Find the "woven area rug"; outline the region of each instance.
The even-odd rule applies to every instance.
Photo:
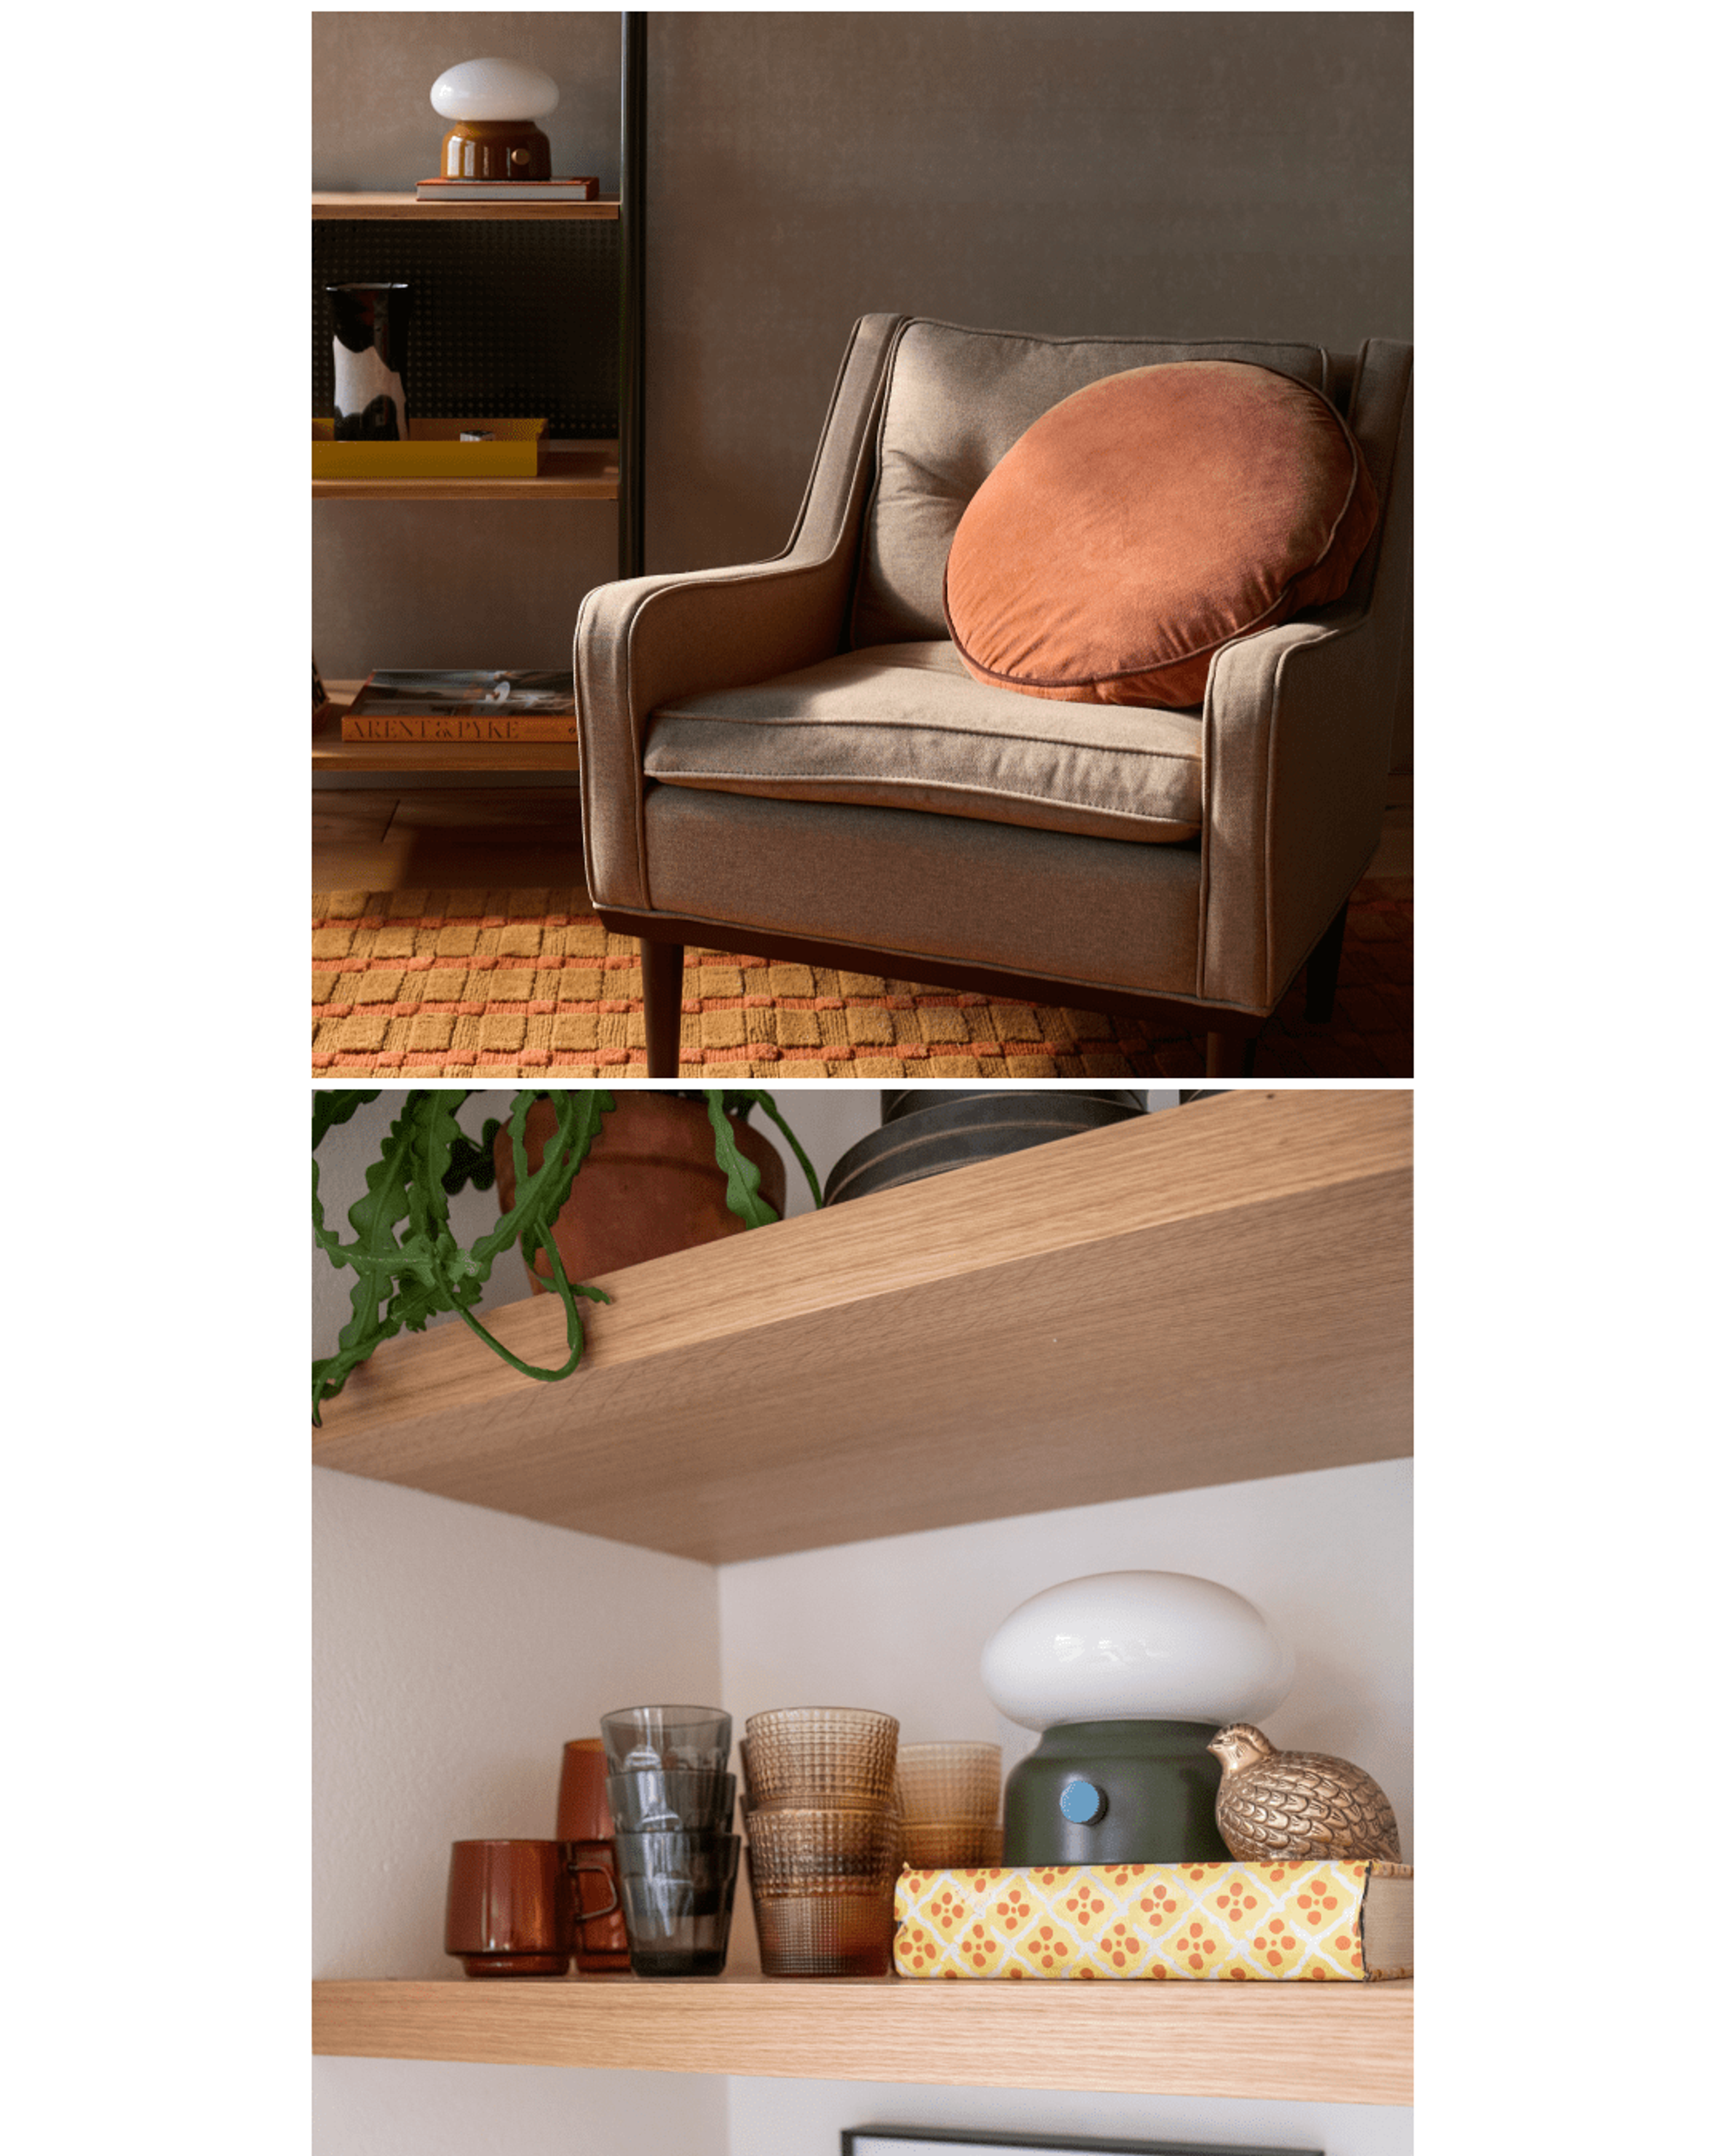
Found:
[[[333,892],[314,898],[314,1075],[398,1073],[403,1077],[645,1076],[639,957],[634,939],[611,936],[586,909],[586,891],[567,889]],[[1203,1077],[1203,1036],[1153,1034],[1131,1020],[732,954],[690,949],[684,978],[683,1067],[737,1078]],[[1299,980],[1260,1039],[1255,1077],[1412,1077],[1412,880],[1364,881],[1353,901],[1334,1020],[1322,1027],[1304,1024]]]

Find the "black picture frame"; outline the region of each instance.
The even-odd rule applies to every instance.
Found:
[[[976,2128],[922,2128],[897,2125],[865,2125],[841,2130],[840,2156],[878,2156],[870,2143],[880,2143],[879,2156],[889,2156],[894,2144],[906,2148],[937,2145],[988,2150],[1009,2149],[1029,2152],[1029,2156],[1068,2156],[1070,2151],[1086,2156],[1323,2156],[1322,2149],[1178,2141],[1104,2138]]]

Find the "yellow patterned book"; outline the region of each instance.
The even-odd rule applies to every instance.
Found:
[[[896,1887],[894,1968],[901,1978],[1368,1981],[1413,1975],[1413,1868],[1380,1861],[1058,1866],[902,1871]]]

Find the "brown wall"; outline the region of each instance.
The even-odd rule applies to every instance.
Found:
[[[646,553],[649,570],[737,562],[776,552],[788,533],[850,324],[875,309],[1032,331],[1281,336],[1353,347],[1368,335],[1412,337],[1412,13],[653,13],[649,20]],[[389,664],[564,665],[581,592],[614,572],[614,512],[590,504],[480,508],[317,504],[315,649],[335,676]],[[434,168],[442,128],[427,94],[441,68],[484,52],[519,56],[547,68],[564,93],[548,123],[555,167],[616,177],[619,25],[614,13],[314,14],[314,184],[401,187]]]

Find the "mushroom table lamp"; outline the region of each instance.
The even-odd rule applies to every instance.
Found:
[[[1049,1588],[1014,1609],[988,1640],[981,1660],[983,1688],[1007,1718],[1043,1732],[1039,1747],[1014,1768],[1006,1783],[1004,1861],[1008,1866],[1228,1861],[1214,1813],[1221,1765],[1206,1748],[1219,1726],[1264,1718],[1285,1698],[1292,1683],[1293,1661],[1254,1604],[1223,1584],[1175,1572],[1132,1571],[1092,1575]]]
[[[535,122],[556,109],[560,94],[556,83],[543,70],[526,64],[501,58],[480,58],[448,69],[434,84],[429,98],[437,112],[454,123],[444,137],[441,172],[444,179],[544,181],[552,177],[550,141]]]

